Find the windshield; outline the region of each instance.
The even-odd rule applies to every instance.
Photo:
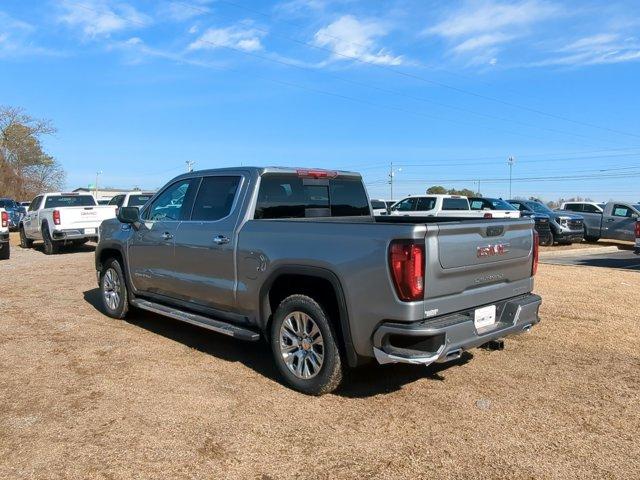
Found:
[[[44,208],[74,207],[96,206],[96,203],[93,197],[88,195],[60,195],[58,196],[51,196],[47,197]]]
[[[139,207],[145,205],[152,197],[152,195],[132,195],[129,197],[129,201],[128,206],[132,206]]]
[[[548,207],[540,203],[531,201],[533,202],[528,202],[527,201],[526,206],[532,210],[537,213],[541,213],[545,214],[554,213]]]

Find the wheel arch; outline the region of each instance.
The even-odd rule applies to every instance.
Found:
[[[343,348],[349,366],[354,367],[361,363],[353,345],[349,323],[349,315],[344,290],[338,276],[330,270],[319,267],[290,265],[279,267],[271,273],[261,287],[259,295],[259,320],[260,326],[266,337],[268,337],[273,314],[281,300],[292,294],[305,294],[322,304],[324,308],[328,308],[330,317],[338,331],[340,347]],[[333,318],[337,315],[338,321]]]

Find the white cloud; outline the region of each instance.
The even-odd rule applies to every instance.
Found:
[[[380,23],[373,21],[361,21],[351,15],[345,15],[317,32],[314,37],[314,43],[318,46],[330,48],[333,53],[332,60],[346,60],[354,58],[373,63],[391,65],[400,65],[403,61],[401,56],[395,56],[383,48],[376,46],[376,39],[388,34],[388,29]]]
[[[427,29],[425,33],[433,34],[451,38],[467,36],[482,33],[499,31],[505,28],[512,29],[525,26],[554,17],[560,13],[560,8],[543,0],[527,0],[514,3],[506,3],[487,0],[480,2],[468,2],[441,22]]]
[[[466,53],[470,51],[492,47],[496,45],[501,44],[513,38],[513,36],[498,32],[496,33],[490,33],[472,37],[455,46],[453,49],[456,53]]]
[[[483,64],[496,65],[498,61],[497,56],[501,49],[508,43],[531,34],[531,27],[535,24],[554,19],[563,14],[562,10],[557,6],[545,0],[523,0],[511,3],[493,0],[482,0],[480,1],[468,1],[461,7],[451,12],[440,22],[424,30],[423,34],[443,37],[451,46],[451,53],[459,57],[465,55],[470,57],[469,64]]]
[[[82,4],[61,2],[61,12],[57,20],[72,27],[80,28],[85,36],[89,37],[108,36],[113,33],[127,29],[145,27],[151,23],[151,19],[138,11],[131,5],[121,2],[110,2],[106,0],[84,0]]]
[[[32,55],[61,55],[63,53],[35,45],[33,37],[36,32],[36,28],[32,25],[28,23],[14,18],[0,10],[0,58],[17,57]]]
[[[189,0],[188,2],[168,1],[161,4],[158,9],[158,16],[162,19],[178,22],[182,22],[212,12],[208,5],[210,2],[206,0]]]
[[[233,26],[225,28],[211,28],[207,30],[196,40],[189,45],[189,50],[210,49],[214,49],[222,47],[228,47],[240,49],[246,51],[256,51],[264,49],[260,39],[264,36],[264,32],[259,30],[242,26]]]
[[[634,37],[624,37],[618,33],[602,33],[578,39],[557,51],[558,55],[552,56],[542,61],[534,63],[534,66],[562,65],[567,66],[590,65],[619,63],[640,60],[640,41]]]

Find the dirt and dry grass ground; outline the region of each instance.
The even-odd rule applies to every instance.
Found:
[[[425,368],[397,366],[369,367],[353,373],[351,381],[335,394],[312,399],[280,385],[266,345],[245,344],[151,314],[137,313],[126,321],[116,321],[100,314],[91,248],[49,257],[37,250],[13,249],[11,260],[0,263],[0,478],[84,479],[89,478],[541,478],[636,478],[640,469],[640,308],[639,273],[582,267],[541,265],[536,290],[543,296],[542,321],[530,334],[509,339],[503,352],[476,350],[447,367]]]

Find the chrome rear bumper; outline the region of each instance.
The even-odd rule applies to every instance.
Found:
[[[451,361],[460,357],[463,351],[480,346],[488,342],[511,335],[527,332],[539,321],[538,311],[541,304],[541,297],[533,294],[528,294],[510,299],[496,304],[496,323],[490,326],[478,329],[474,325],[474,309],[433,319],[407,324],[389,322],[381,324],[375,332],[373,340],[375,357],[379,364],[400,363],[426,365]]]

